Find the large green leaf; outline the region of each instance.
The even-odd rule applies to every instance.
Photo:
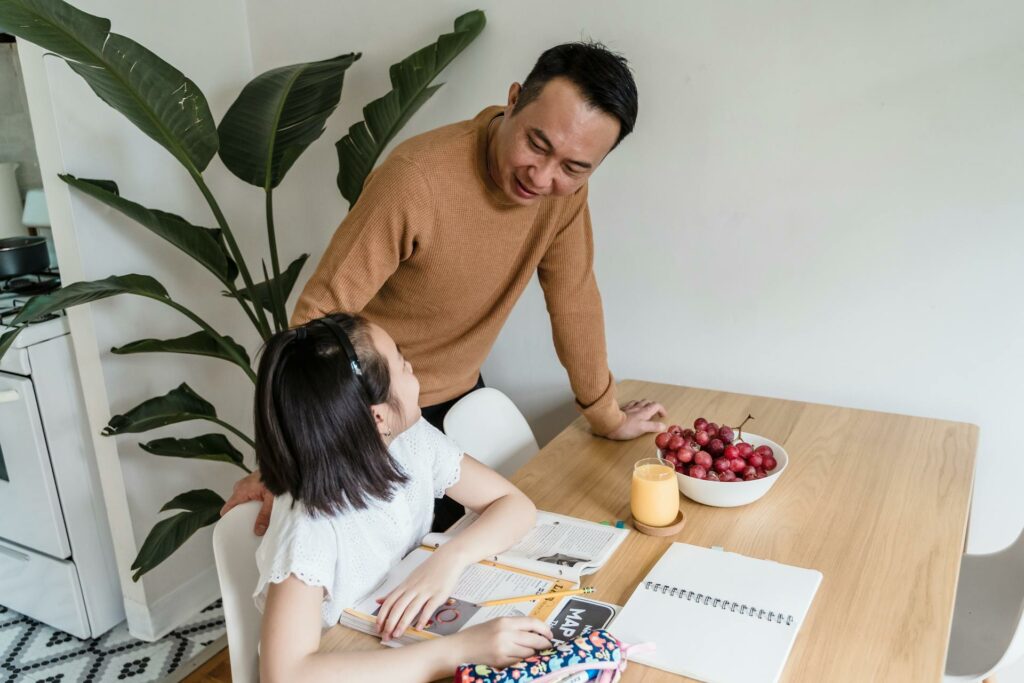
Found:
[[[301,270],[309,255],[303,254],[289,265],[281,275],[281,296],[283,302],[290,294]],[[268,281],[272,285],[277,281],[271,277],[269,280],[255,284],[253,289],[255,296],[251,295],[248,288],[239,290],[239,295],[250,301],[254,299],[265,309],[273,311],[273,302],[268,284]],[[231,294],[224,292],[225,297]]]
[[[72,175],[60,174],[60,178],[73,187],[128,216],[190,256],[216,276],[223,283],[233,282],[238,275],[237,266],[227,254],[220,238],[221,230],[195,226],[176,215],[158,210],[148,208],[119,196],[116,185],[111,181],[80,179]]]
[[[363,110],[365,120],[352,125],[348,134],[336,143],[339,160],[338,187],[351,206],[360,194],[366,177],[389,142],[411,117],[443,84],[430,85],[443,69],[479,35],[486,23],[483,11],[475,10],[462,15],[455,20],[453,33],[442,34],[436,43],[426,46],[390,68],[391,91],[384,96],[368,104]]]
[[[200,396],[184,382],[180,386],[164,395],[147,400],[123,414],[113,416],[102,432],[105,436],[142,432],[172,424],[191,420],[216,418],[217,414],[214,406]]]
[[[216,128],[205,97],[196,85],[179,71],[142,46],[124,36],[109,32],[110,21],[83,12],[61,0],[0,0],[0,30],[34,43],[64,58],[72,69],[81,76],[101,99],[125,116],[144,133],[168,150],[186,166],[202,172],[216,152],[218,144]]]
[[[175,438],[163,438],[139,444],[145,451],[155,455],[222,462],[226,462],[248,470],[245,466],[243,454],[231,444],[224,434],[216,433],[211,433],[196,437],[183,439]]]
[[[133,581],[138,581],[140,577],[157,566],[184,544],[196,531],[217,521],[225,501],[216,493],[207,489],[188,491],[176,497],[165,505],[161,510],[180,509],[186,510],[159,522],[151,529],[131,567],[135,571],[132,577]]]
[[[1,360],[14,343],[15,340],[23,328],[21,327],[16,327],[4,333],[0,338],[0,358]]]
[[[14,319],[13,323],[19,325],[70,307],[122,294],[132,294],[157,299],[170,300],[169,296],[165,288],[155,279],[147,275],[129,274],[118,276],[111,276],[101,280],[77,282],[66,286],[50,294],[34,296],[25,304],[21,311]]]
[[[282,67],[261,74],[247,84],[225,115],[218,128],[220,143],[219,153],[227,168],[243,181],[265,189],[275,188],[302,152],[323,133],[325,122],[339,102],[345,70],[360,58],[360,54],[352,53],[325,60]]]
[[[239,357],[249,363],[249,358],[245,349],[228,336],[222,337],[220,341],[204,329],[187,336],[168,340],[146,339],[135,341],[120,347],[111,348],[111,352],[117,354],[125,354],[159,352],[177,353],[199,355],[218,358],[232,362],[239,362],[237,358],[227,353],[224,348],[225,344],[231,347]]]

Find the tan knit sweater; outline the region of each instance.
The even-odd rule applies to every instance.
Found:
[[[608,370],[602,305],[593,270],[593,244],[586,185],[570,197],[547,198],[532,206],[520,206],[507,199],[486,171],[487,125],[502,109],[490,106],[473,119],[433,130],[400,144],[368,177],[360,198],[345,217],[299,299],[291,322],[296,325],[335,311],[359,313],[391,333],[421,381],[421,406],[438,404],[470,390],[509,313],[534,273],[538,274],[550,316],[556,352],[566,370],[579,407],[597,434],[604,435],[621,425],[625,418],[615,399],[615,384]]]

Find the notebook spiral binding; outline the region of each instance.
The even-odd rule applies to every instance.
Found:
[[[793,624],[795,617],[783,613],[722,599],[709,595],[665,584],[646,581],[643,585],[644,589],[695,603],[736,613],[742,616],[748,616],[761,620],[789,626]]]

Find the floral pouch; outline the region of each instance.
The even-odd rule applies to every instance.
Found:
[[[537,653],[533,656],[502,669],[494,669],[486,665],[463,664],[457,668],[454,683],[540,683],[573,682],[594,680],[600,683],[615,683],[625,668],[628,653],[653,649],[653,644],[633,646],[624,645],[604,629],[587,630],[574,640]]]

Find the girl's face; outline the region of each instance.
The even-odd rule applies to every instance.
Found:
[[[378,404],[371,407],[378,428],[388,443],[392,439],[419,420],[421,413],[418,403],[420,386],[410,363],[406,360],[389,334],[380,327],[370,323],[370,336],[379,355],[386,361],[390,373],[391,393],[394,405],[388,403]]]

